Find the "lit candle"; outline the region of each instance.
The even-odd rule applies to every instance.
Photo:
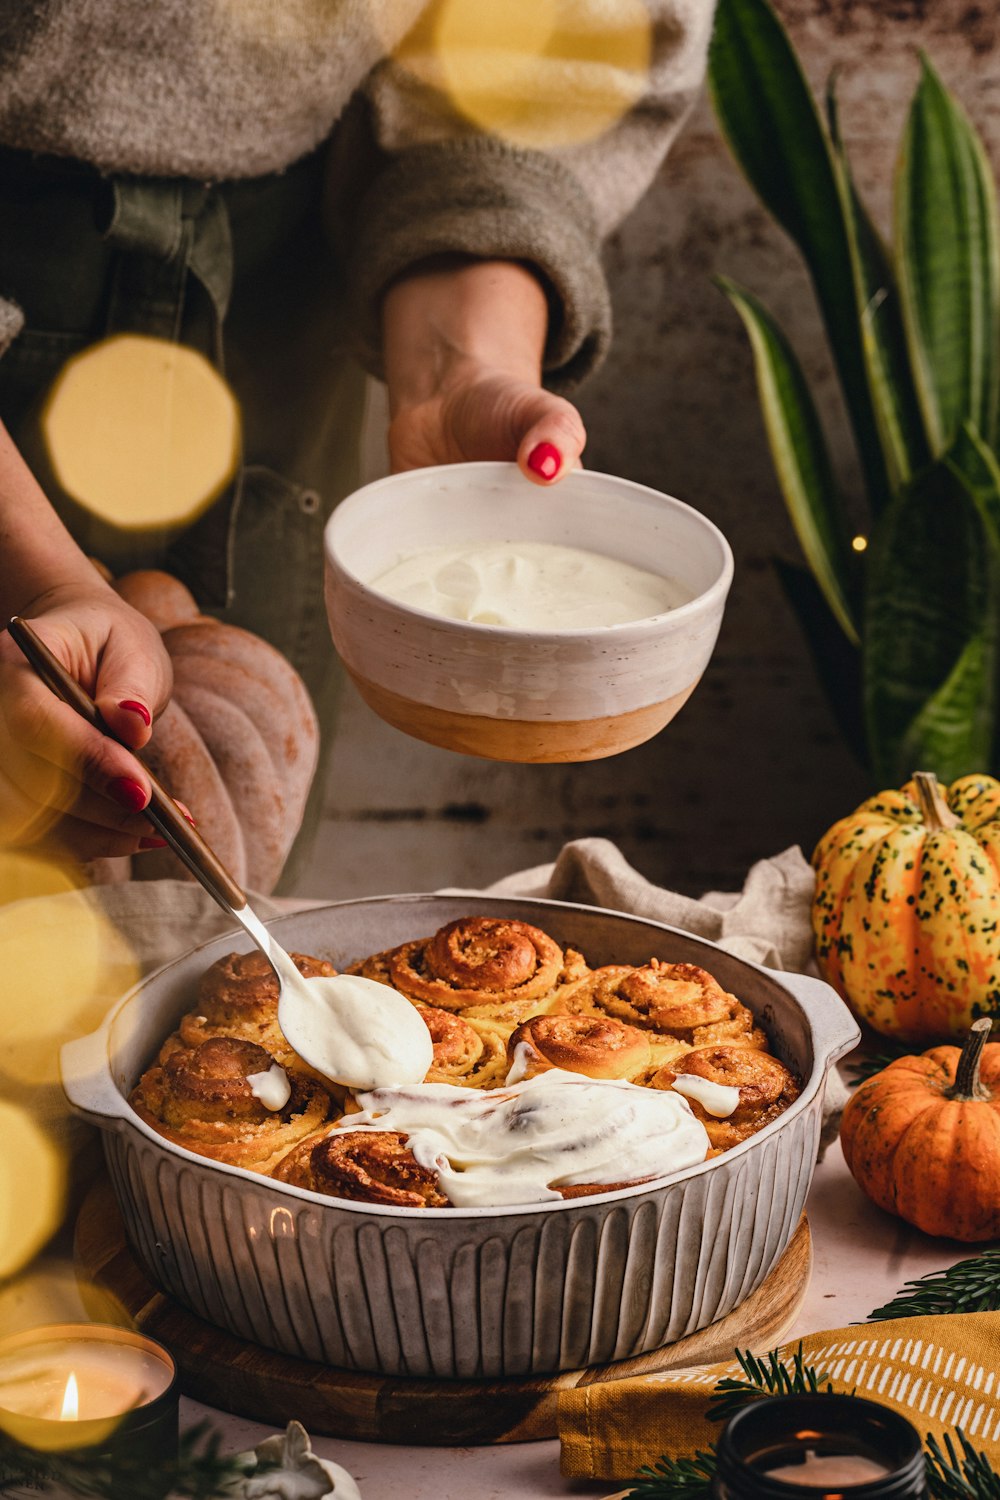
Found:
[[[40,1473],[44,1473],[47,1454],[86,1465],[90,1462],[139,1464],[146,1470],[161,1467],[177,1455],[178,1399],[175,1364],[163,1346],[131,1330],[100,1324],[64,1324],[34,1329],[0,1341],[0,1432],[21,1448],[17,1457],[33,1456]],[[2,1487],[4,1496],[59,1496],[62,1492],[56,1485],[40,1489],[34,1480],[28,1488]],[[3,1457],[0,1453],[0,1488],[3,1482]]]

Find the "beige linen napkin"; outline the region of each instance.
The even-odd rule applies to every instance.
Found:
[[[976,1448],[985,1452],[994,1464],[1000,1459],[1000,1312],[984,1312],[895,1319],[816,1333],[801,1339],[805,1362],[829,1378],[835,1390],[850,1392],[898,1409],[921,1433],[941,1436],[959,1425]],[[717,1440],[721,1425],[706,1416],[715,1386],[721,1377],[746,1378],[733,1361],[696,1370],[642,1376],[559,1392],[558,1409],[562,1472],[565,1476],[624,1481],[661,1456],[679,1458],[707,1448]],[[799,1341],[781,1348],[782,1363],[790,1370]]]
[[[586,838],[566,844],[554,864],[543,865],[511,875],[487,888],[487,894],[544,897],[595,905],[677,926],[716,943],[740,957],[778,969],[801,971],[809,966],[812,944],[810,913],[814,881],[813,871],[797,845],[752,866],[739,893],[711,892],[697,900],[653,884],[630,865],[613,842],[600,838]]]

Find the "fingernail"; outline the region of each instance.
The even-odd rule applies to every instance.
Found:
[[[119,703],[119,708],[123,710],[137,714],[148,728],[151,724],[151,714],[147,707],[138,701],[126,700]]]
[[[197,827],[195,820],[190,811],[183,803],[175,798],[175,804],[182,814],[192,827]]]
[[[140,839],[138,847],[142,850],[149,850],[167,847],[167,841],[157,836],[151,836]]]
[[[138,812],[144,808],[147,800],[146,793],[141,784],[128,777],[120,777],[113,780],[109,786],[110,795],[123,807],[131,812]]]
[[[542,442],[535,447],[528,456],[527,463],[529,468],[538,475],[547,480],[553,479],[559,471],[562,463],[562,456],[557,448],[549,442]]]

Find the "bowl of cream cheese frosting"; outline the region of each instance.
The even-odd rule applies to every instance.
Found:
[[[858,1039],[858,1027],[838,995],[818,979],[769,971],[677,929],[619,913],[546,900],[420,894],[356,900],[292,913],[267,925],[286,949],[319,955],[341,973],[364,955],[410,942],[462,917],[504,918],[533,924],[596,964],[647,964],[651,957],[704,967],[753,1014],[775,1056],[802,1081],[798,1096],[774,1120],[712,1159],[679,1098],[576,1075],[559,1102],[549,1073],[476,1097],[444,1083],[368,1093],[361,1101],[388,1141],[397,1133],[439,1158],[442,1138],[468,1126],[476,1139],[461,1157],[483,1167],[458,1189],[443,1175],[452,1206],[407,1207],[332,1196],[234,1160],[211,1159],[156,1130],[135,1102],[137,1085],[196,996],[201,975],[233,949],[234,933],[225,933],[153,973],[113,1007],[100,1029],[62,1049],[63,1083],[72,1104],[103,1131],[106,1158],[133,1252],[157,1285],[206,1321],[269,1349],[357,1371],[450,1379],[536,1374],[626,1359],[660,1347],[724,1317],[760,1286],[779,1260],[796,1229],[813,1173],[829,1070]],[[564,1182],[585,1181],[582,1197],[545,1191],[552,1167],[535,1174],[531,1157],[554,1148],[580,1161],[558,1167]],[[345,1129],[370,1128],[360,1116],[344,1116]]]
[[[705,669],[717,637],[734,566],[727,540],[709,520],[680,500],[614,476],[579,469],[544,492],[526,480],[513,463],[484,462],[417,470],[376,481],[343,500],[326,529],[326,601],[334,644],[363,697],[383,719],[417,738],[464,753],[521,762],[582,761],[619,753],[656,734],[682,707]]]

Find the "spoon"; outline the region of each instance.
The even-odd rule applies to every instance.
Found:
[[[189,823],[161,783],[144,764],[151,787],[151,799],[143,814],[214,900],[244,929],[271,964],[279,981],[278,1024],[288,1043],[311,1067],[333,1081],[358,1090],[421,1082],[431,1064],[434,1051],[429,1032],[415,1007],[391,987],[354,975],[305,978],[251,907],[243,890],[195,827]],[[22,617],[16,616],[8,624],[9,633],[41,680],[100,733],[117,740],[92,700]]]

